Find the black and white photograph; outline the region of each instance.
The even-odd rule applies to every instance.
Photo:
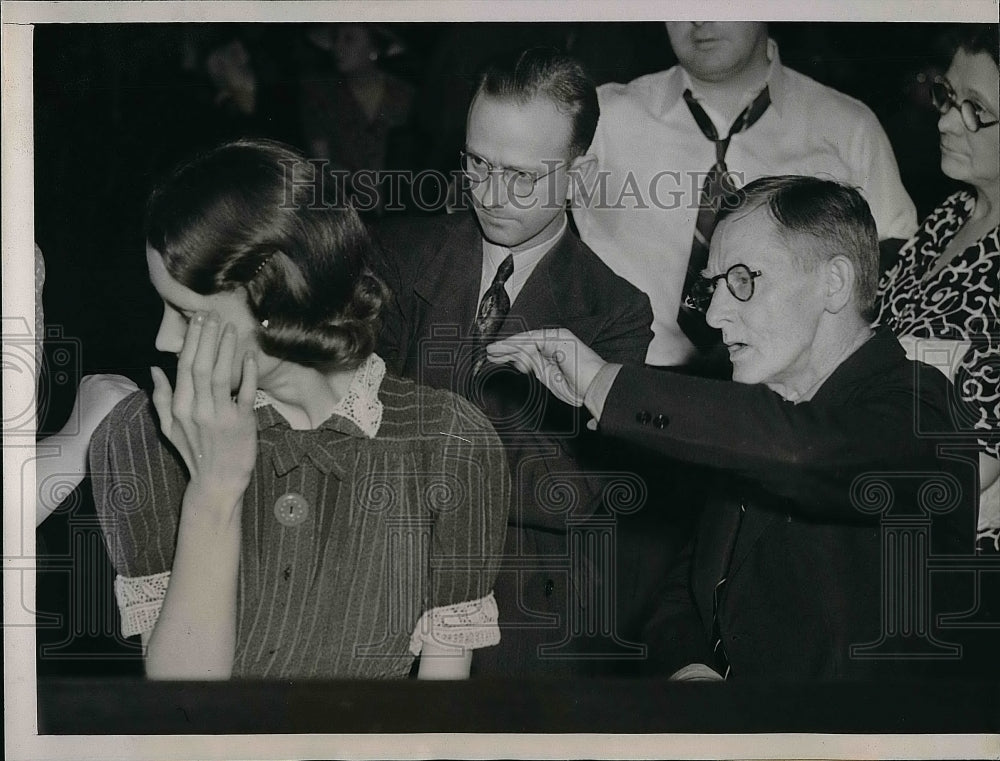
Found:
[[[3,3],[4,754],[11,759],[632,758],[1000,758],[1000,27],[997,0],[854,2],[506,2],[321,2]]]

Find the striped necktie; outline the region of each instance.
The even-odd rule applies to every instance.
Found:
[[[736,191],[736,187],[725,163],[725,156],[733,136],[749,128],[762,116],[771,103],[769,90],[766,85],[749,106],[739,114],[725,137],[719,138],[715,125],[688,88],[684,91],[683,97],[695,121],[706,138],[714,142],[716,154],[716,161],[707,174],[699,196],[699,208],[677,322],[695,345],[701,348],[709,347],[718,342],[718,332],[708,327],[701,312],[695,309],[691,297],[691,291],[708,262],[710,239],[715,226],[718,211],[725,196]]]
[[[472,334],[476,347],[476,357],[473,368],[473,373],[478,373],[486,362],[485,346],[496,336],[510,309],[510,300],[504,285],[514,271],[513,255],[509,253],[499,267],[491,284],[484,294],[479,306],[472,330]]]

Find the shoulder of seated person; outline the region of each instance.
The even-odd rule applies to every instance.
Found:
[[[785,67],[783,73],[797,88],[797,96],[803,99],[795,101],[795,108],[809,114],[813,118],[815,123],[826,123],[826,118],[841,117],[839,123],[843,124],[847,118],[865,122],[875,118],[874,114],[865,103],[841,91],[820,82],[798,71]]]
[[[378,399],[382,406],[381,422],[376,439],[410,439],[421,436],[424,430],[440,431],[447,399],[436,390],[419,384],[412,380],[387,372],[382,380],[378,393]]]
[[[412,418],[412,412],[416,408],[421,428],[436,434],[447,431],[456,424],[492,431],[492,426],[483,412],[471,402],[451,391],[419,384],[412,380],[387,373],[384,378],[379,393],[379,398],[383,405],[383,423]]]
[[[146,390],[140,389],[133,392],[117,403],[105,419],[105,423],[121,424],[128,424],[141,417],[156,417],[151,395]]]
[[[627,83],[609,82],[598,86],[598,94],[601,105],[612,105],[616,100],[625,99],[641,99],[662,91],[664,84],[672,74],[675,69],[667,69],[643,75],[632,80]]]
[[[119,438],[124,431],[129,431],[133,434],[145,433],[154,430],[159,431],[159,419],[154,407],[150,393],[141,389],[130,394],[118,402],[112,410],[99,422],[94,430],[91,441],[105,437],[113,439]]]
[[[579,248],[575,253],[576,259],[574,263],[583,280],[589,283],[600,283],[600,287],[596,292],[596,298],[602,302],[612,305],[617,312],[625,303],[648,303],[648,296],[634,284],[617,274],[585,243],[577,237]]]
[[[431,247],[444,242],[447,231],[465,215],[439,215],[428,217],[402,216],[388,216],[372,224],[370,228],[374,238],[384,253],[390,256],[404,249],[410,251],[417,247]]]

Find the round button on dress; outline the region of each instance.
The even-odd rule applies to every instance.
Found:
[[[308,516],[309,510],[309,504],[303,496],[297,493],[289,492],[279,497],[274,504],[274,513],[278,521],[284,526],[297,526],[304,522]]]

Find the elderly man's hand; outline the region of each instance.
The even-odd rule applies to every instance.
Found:
[[[560,328],[528,331],[497,342],[487,347],[488,360],[497,364],[510,363],[522,372],[535,375],[557,398],[573,406],[583,406],[587,390],[600,369],[605,364],[604,360],[567,329]]]

